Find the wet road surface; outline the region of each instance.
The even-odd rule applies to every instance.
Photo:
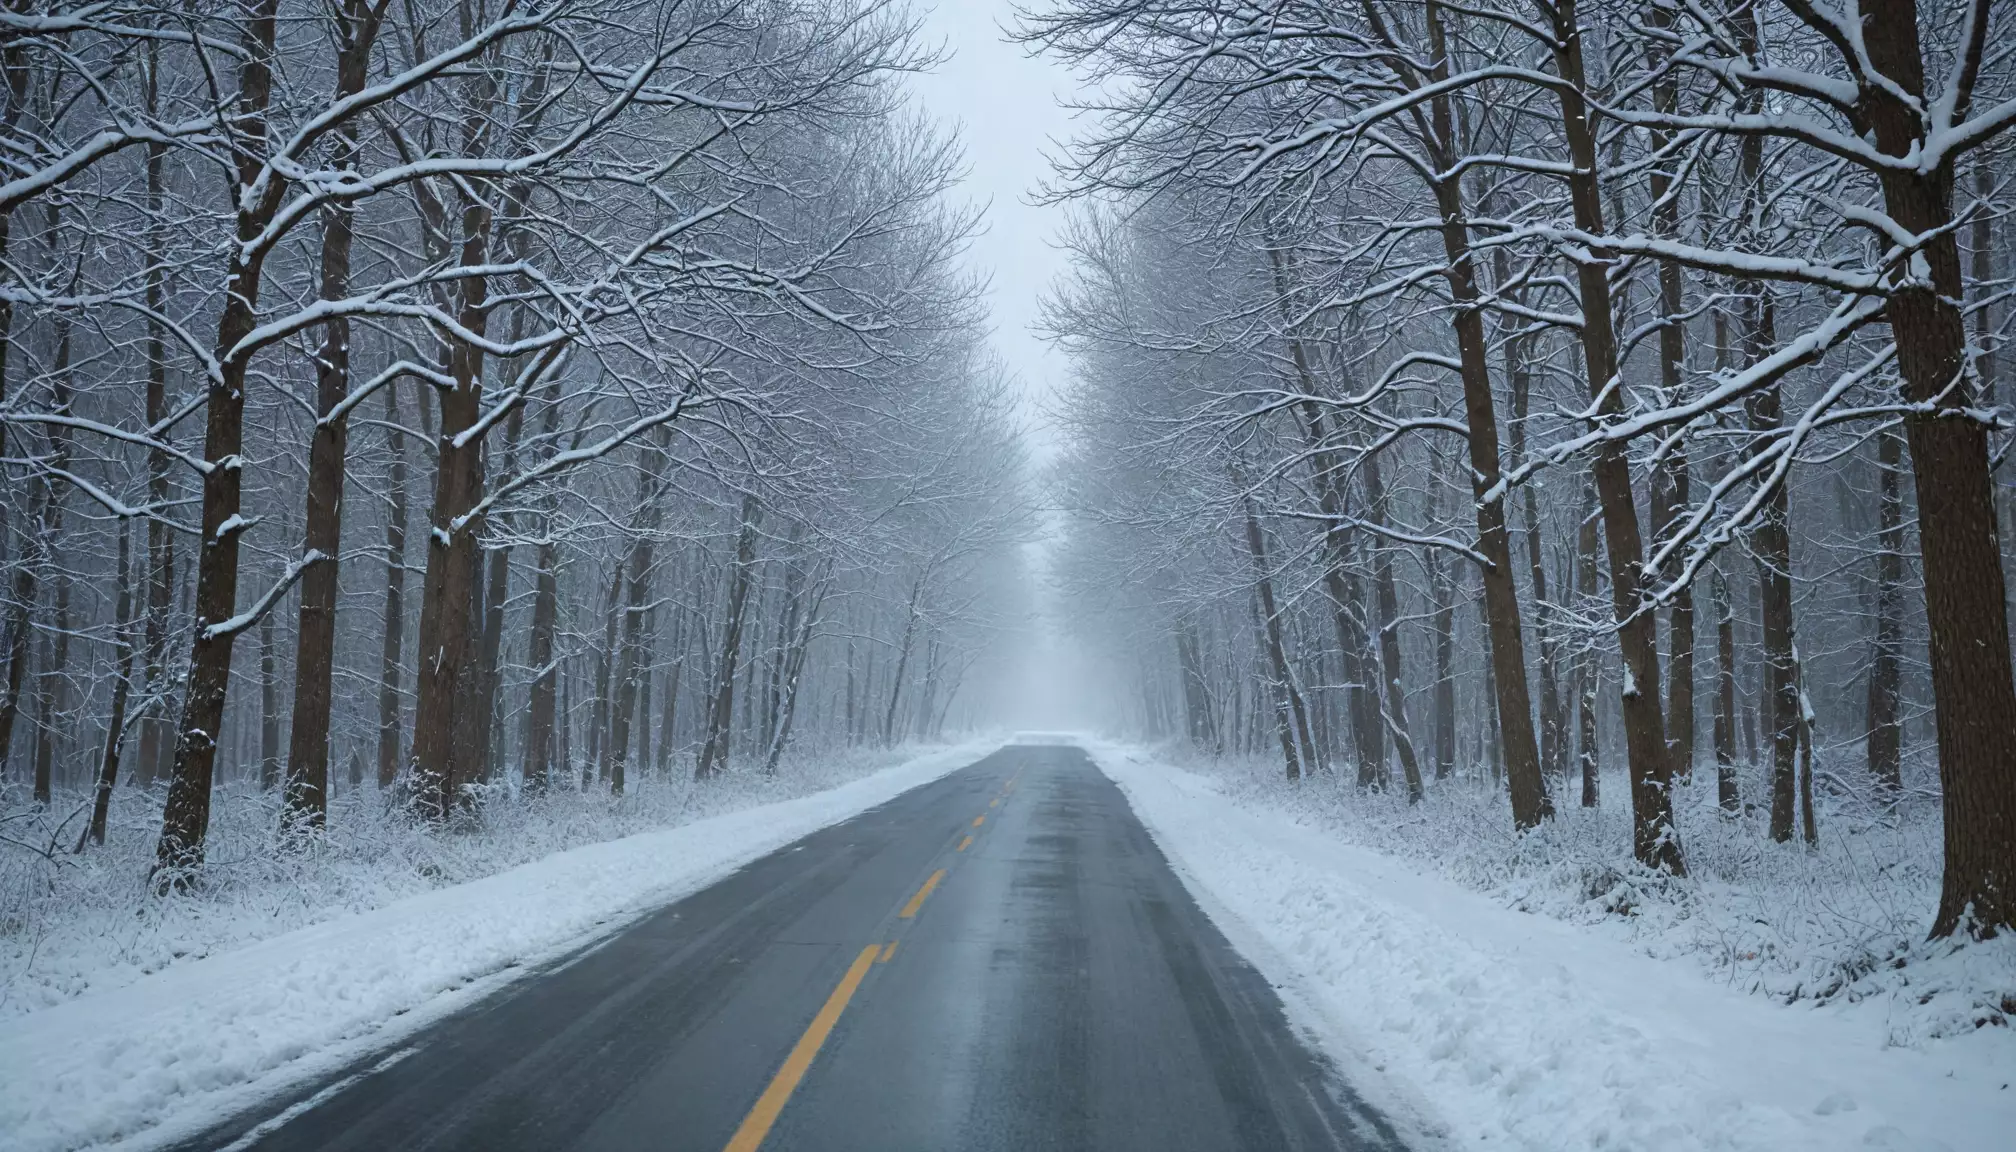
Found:
[[[1077,748],[1012,745],[960,771],[785,848],[424,1032],[402,1049],[221,1128],[190,1148],[294,1150],[672,1150],[676,1152],[945,1152],[949,1150],[1389,1150],[1403,1147],[1394,1129],[1297,1038],[1269,984],[1241,959],[1191,898],[1118,791]]]

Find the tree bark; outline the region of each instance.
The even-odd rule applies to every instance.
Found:
[[[338,314],[325,323],[323,343],[317,357],[317,417],[310,442],[304,523],[305,551],[316,551],[328,558],[302,576],[296,644],[295,684],[282,817],[283,824],[319,829],[327,818],[329,737],[348,423],[342,407],[350,392],[350,325],[347,316]],[[364,0],[345,0],[336,22],[339,39],[336,101],[348,98],[362,90],[379,21]],[[320,299],[334,303],[348,296],[356,213],[349,201],[337,200],[323,207],[320,261]],[[331,167],[340,171],[355,168],[358,147],[354,127],[346,123],[334,132]]]
[[[1902,437],[1887,429],[1878,435],[1878,547],[1875,578],[1875,617],[1868,683],[1866,723],[1867,767],[1878,786],[1893,798],[1902,791],[1901,764],[1902,587],[1904,572],[1904,530],[1900,480]]]
[[[2016,679],[2012,679],[2006,596],[1985,429],[1963,411],[1976,402],[1964,324],[1956,303],[1965,292],[1951,212],[1953,177],[1950,159],[1931,172],[1886,167],[1879,175],[1889,216],[1909,232],[1927,238],[1919,254],[1931,275],[1899,285],[1886,306],[1907,402],[1922,406],[1905,419],[1916,490],[1945,822],[1945,877],[1932,935],[1949,936],[1971,916],[1971,930],[1984,934],[2016,925],[2016,775],[2008,769],[2009,750],[2016,747]],[[1868,58],[1889,84],[1864,84],[1860,104],[1879,150],[1894,157],[1924,150],[1924,70],[1915,0],[1871,0],[1863,15]]]
[[[201,528],[194,599],[193,637],[172,775],[156,852],[155,887],[183,887],[204,858],[217,745],[229,683],[235,629],[223,627],[235,614],[240,539],[248,524],[241,516],[243,415],[249,354],[239,348],[256,324],[265,252],[258,239],[280,203],[285,182],[273,180],[264,199],[250,203],[246,194],[260,177],[266,149],[279,0],[252,0],[242,27],[244,50],[233,130],[236,137],[236,244],[231,249],[216,343],[219,363],[207,389]]]
[[[454,386],[437,390],[440,424],[427,567],[423,586],[413,750],[415,796],[423,814],[440,820],[465,802],[465,786],[479,778],[477,725],[488,718],[478,716],[478,654],[472,642],[482,519],[470,515],[484,493],[484,464],[481,438],[462,439],[476,424],[482,412],[482,348],[458,340],[448,349],[446,366]],[[487,261],[491,213],[484,203],[472,197],[463,205],[461,260],[464,266],[480,266]],[[459,324],[480,338],[488,327],[487,282],[479,276],[461,279]],[[467,136],[473,140],[483,132],[473,113]],[[472,108],[489,108],[487,95],[472,101]]]
[[[1716,705],[1713,722],[1713,738],[1717,769],[1718,805],[1732,815],[1741,811],[1736,769],[1736,709],[1737,679],[1735,658],[1734,617],[1726,577],[1718,566],[1711,576],[1711,592],[1713,608],[1716,616],[1718,669]]]
[[[262,617],[260,624],[260,756],[259,783],[262,791],[270,791],[280,783],[281,775],[277,645],[274,622],[275,613],[269,612]]]
[[[167,525],[155,517],[147,521],[148,583],[144,646],[145,695],[134,776],[143,788],[166,774],[173,743],[171,722],[168,718],[167,647],[174,582],[175,544]],[[149,430],[159,429],[167,416],[167,332],[161,320],[165,306],[165,262],[157,260],[149,263],[143,297],[148,311],[144,352],[148,372],[145,397],[145,417]],[[146,177],[150,252],[165,252],[168,243],[164,212],[166,143],[150,143],[147,148]],[[150,506],[164,507],[169,499],[169,454],[156,451],[147,455],[147,489]],[[150,40],[146,48],[146,99],[150,115],[158,109],[158,42]],[[0,327],[0,342],[4,342],[5,329]]]
[[[381,790],[392,788],[397,780],[400,763],[402,725],[400,691],[404,624],[405,543],[408,513],[406,444],[404,433],[388,432],[389,473],[386,530],[386,590],[383,606],[384,628],[381,652],[377,765],[377,781]],[[398,427],[399,413],[393,384],[384,389],[384,418],[388,429]]]
[[[1600,753],[1597,721],[1599,656],[1591,642],[1585,643],[1577,659],[1576,678],[1578,689],[1578,741],[1582,807],[1593,808],[1600,805]],[[1594,494],[1590,487],[1585,487],[1582,513],[1579,521],[1577,543],[1577,595],[1584,604],[1594,603],[1599,591],[1599,523]]]
[[[1592,468],[1602,515],[1613,606],[1625,676],[1621,700],[1633,806],[1634,858],[1649,867],[1679,876],[1685,873],[1684,857],[1673,820],[1671,794],[1672,761],[1666,741],[1654,620],[1644,603],[1644,549],[1627,456],[1621,443],[1608,442],[1597,450]],[[1605,234],[1595,130],[1582,94],[1586,84],[1578,9],[1572,0],[1552,8],[1555,65],[1564,85],[1557,91],[1572,171],[1568,181],[1576,228],[1594,237]],[[1583,322],[1580,335],[1589,393],[1599,423],[1618,419],[1624,412],[1621,390],[1611,387],[1619,371],[1606,254],[1598,252],[1599,259],[1577,262],[1576,273]]]

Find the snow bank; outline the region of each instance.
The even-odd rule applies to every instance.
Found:
[[[2005,1152],[2016,1138],[2016,1041],[2007,1027],[1990,1026],[1914,1048],[1895,1045],[1888,1000],[1787,1006],[1703,979],[1697,966],[1653,959],[1627,943],[1554,918],[1524,913],[1392,857],[1346,844],[1258,805],[1235,802],[1204,778],[1157,763],[1140,750],[1090,743],[1093,754],[1215,917],[1233,919],[1234,939],[1257,939],[1251,959],[1316,1017],[1307,1022],[1345,1064],[1371,1062],[1427,1099],[1456,1147],[1568,1152],[1586,1149],[1673,1150]],[[1997,944],[1992,962],[2011,963],[2016,954]]]
[[[554,959],[791,841],[857,814],[981,757],[999,741],[942,750],[823,792],[561,852],[486,878],[413,896],[365,913],[343,916],[231,951],[176,965],[112,990],[87,994],[0,1024],[0,1147],[19,1152],[74,1149],[109,1143],[140,1149],[186,1139],[229,1112],[392,1045],[534,966]]]

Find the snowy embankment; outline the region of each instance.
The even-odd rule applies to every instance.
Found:
[[[1158,763],[1145,751],[1091,742],[1087,750],[1116,782],[1189,885],[1343,1065],[1374,1064],[1412,1091],[1456,1147],[1574,1150],[1890,1150],[1894,1152],[2006,1152],[2016,1133],[2016,1035],[1999,1025],[1901,1047],[1894,1016],[1915,1010],[1915,998],[1883,997],[1788,1005],[1707,980],[1698,964],[1653,958],[1626,940],[1555,918],[1523,912],[1394,857],[1339,842],[1333,829],[1303,826],[1286,812],[1227,794],[1208,779]],[[2009,941],[1997,941],[1975,962],[2016,965]]]
[[[853,816],[974,761],[1000,743],[993,741],[944,749],[818,793],[568,850],[471,882],[438,889],[167,968],[108,990],[91,992],[0,1024],[0,1148],[21,1152],[97,1146],[152,1147],[188,1138],[222,1116],[384,1049],[543,963],[555,960],[793,840]]]

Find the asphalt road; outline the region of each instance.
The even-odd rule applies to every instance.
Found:
[[[426,1032],[393,1059],[360,1067],[268,1116],[243,1117],[191,1147],[293,1150],[675,1150],[679,1152],[1077,1150],[1401,1149],[1399,1134],[1296,1037],[1271,986],[1237,954],[1190,897],[1117,789],[1075,748],[1014,745],[844,824],[811,835]]]

